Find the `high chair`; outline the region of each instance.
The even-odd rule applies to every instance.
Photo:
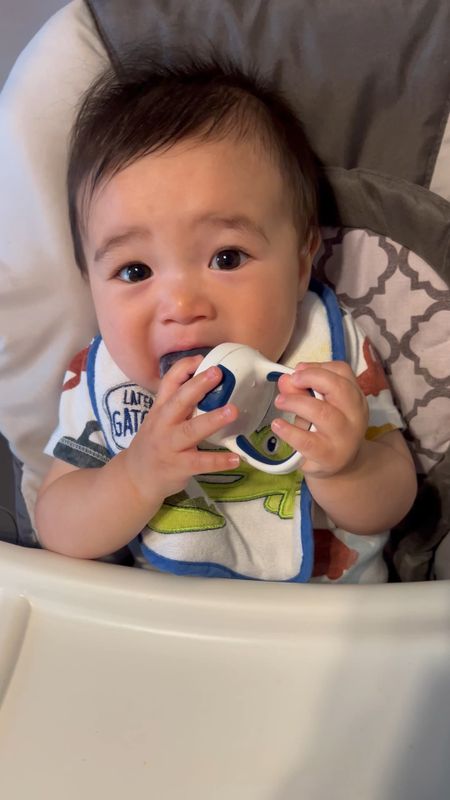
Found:
[[[17,60],[0,98],[0,429],[10,443],[18,471],[19,547],[0,541],[0,795],[8,800],[149,797],[194,800],[326,800],[441,800],[449,794],[450,688],[450,347],[450,87],[449,58],[450,6],[443,0],[340,2],[335,4],[309,0],[134,0],[72,0],[45,25]],[[332,286],[378,349],[404,419],[421,486],[415,508],[392,535],[387,557],[393,582],[383,585],[303,585],[183,578],[143,571],[116,564],[74,560],[40,550],[32,524],[36,493],[50,462],[43,449],[56,423],[60,385],[69,360],[97,331],[89,291],[74,263],[67,219],[65,180],[68,135],[83,91],[110,60],[118,70],[129,44],[149,47],[156,58],[174,58],[179,50],[218,52],[272,76],[294,106],[325,169],[321,215],[323,243],[315,262],[315,276]]]

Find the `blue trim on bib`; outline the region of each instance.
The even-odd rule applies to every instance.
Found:
[[[238,573],[228,568],[216,563],[210,562],[191,562],[172,559],[159,555],[149,548],[141,541],[141,551],[143,556],[154,566],[161,571],[181,576],[202,577],[227,578],[247,580],[252,580],[252,578]]]
[[[312,518],[312,496],[305,480],[303,478],[300,495],[300,519],[301,533],[300,531],[303,555],[301,567],[299,574],[295,577],[290,579],[289,582],[308,582],[312,575],[314,560],[314,538]]]
[[[96,380],[95,369],[97,354],[102,341],[101,335],[97,335],[90,346],[87,361],[87,383],[92,407],[97,421],[100,426],[108,451],[112,456],[117,455],[110,446],[107,435],[104,429],[98,409],[96,394],[95,390]]]
[[[332,289],[313,277],[310,282],[309,289],[319,296],[323,303],[326,311],[330,328],[332,351],[332,360],[341,360],[346,361],[347,359],[344,330],[342,319],[342,314],[336,295]]]
[[[89,348],[87,363],[87,379],[89,392],[91,403],[96,419],[100,424],[100,419],[95,391],[95,363],[98,349],[102,341],[102,337],[98,334],[93,340]]]

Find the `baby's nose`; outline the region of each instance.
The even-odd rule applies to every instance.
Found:
[[[212,303],[200,286],[195,286],[194,281],[187,281],[185,280],[168,286],[160,307],[162,312],[163,322],[168,323],[173,322],[186,325],[199,320],[210,318],[213,312]]]

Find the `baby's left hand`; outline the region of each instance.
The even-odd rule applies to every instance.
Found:
[[[271,426],[274,433],[303,455],[301,469],[304,474],[319,477],[330,477],[348,468],[357,456],[366,432],[368,423],[368,408],[366,400],[349,365],[341,361],[299,364],[291,375],[282,375],[278,382],[279,394],[275,401],[276,407],[284,412],[294,413],[296,418],[293,424],[282,418],[275,419]],[[312,396],[308,389],[313,389],[322,396],[322,400]],[[315,431],[308,430],[311,423],[316,427]]]

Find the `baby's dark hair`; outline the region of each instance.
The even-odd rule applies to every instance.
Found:
[[[182,59],[179,66],[163,66],[146,59],[131,58],[119,75],[110,68],[96,80],[85,95],[72,132],[67,179],[70,223],[76,261],[83,274],[87,269],[83,246],[83,236],[91,199],[96,188],[127,166],[148,154],[168,149],[184,139],[219,140],[230,137],[240,140],[257,140],[280,168],[291,196],[294,220],[298,230],[300,243],[306,243],[317,222],[317,173],[316,160],[299,121],[283,97],[254,73],[245,73],[231,63],[220,64],[213,60],[198,61]]]

